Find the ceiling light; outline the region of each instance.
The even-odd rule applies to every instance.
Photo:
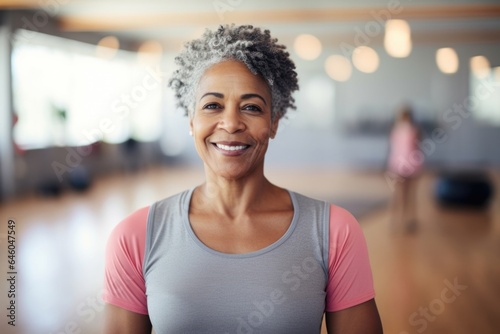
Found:
[[[396,19],[386,21],[385,30],[384,42],[384,46],[388,54],[394,57],[398,58],[402,58],[406,57],[410,54],[412,47],[410,25],[404,20]]]
[[[379,65],[379,56],[375,50],[367,46],[359,46],[353,51],[352,60],[355,67],[360,71],[366,73],[373,73],[378,69]]]
[[[352,71],[352,67],[350,61],[346,57],[339,55],[331,55],[326,59],[325,64],[325,70],[328,75],[333,79],[340,82],[347,81],[351,77]]]
[[[457,54],[453,48],[439,48],[436,53],[436,62],[439,69],[442,73],[448,74],[452,74],[457,72],[459,65],[459,59]]]
[[[475,56],[470,59],[470,68],[472,73],[477,77],[481,79],[483,79],[489,76],[491,70],[490,67],[490,63],[488,59],[484,56],[480,55],[476,56]]]
[[[314,60],[320,56],[322,50],[322,46],[320,40],[316,37],[312,35],[308,34],[302,34],[297,36],[294,43],[294,48],[297,55],[303,59],[308,60]]]

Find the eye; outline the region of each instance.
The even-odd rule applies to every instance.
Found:
[[[262,112],[262,110],[259,106],[251,104],[247,105],[245,105],[242,109],[244,110],[256,112]]]
[[[204,105],[202,109],[208,109],[212,110],[216,109],[220,109],[222,107],[219,104],[215,103],[209,103],[205,105]]]

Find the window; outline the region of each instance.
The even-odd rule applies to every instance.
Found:
[[[153,70],[137,63],[137,53],[119,50],[112,60],[100,58],[95,54],[96,46],[89,44],[34,32],[29,33],[30,39],[22,39],[23,31],[18,31],[13,39],[12,66],[14,109],[18,116],[18,121],[14,129],[14,140],[21,148],[30,149],[57,146],[72,146],[85,145],[101,140],[110,143],[119,143],[131,138],[141,141],[153,141],[159,139],[161,132],[161,78],[152,74]]]
[[[489,124],[498,126],[500,123],[500,67],[496,67],[481,76],[478,76],[471,73],[470,80],[470,94],[469,101],[472,114],[480,121]]]

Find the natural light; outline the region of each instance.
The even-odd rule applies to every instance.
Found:
[[[112,59],[104,59],[96,56],[96,46],[49,35],[31,32],[29,39],[13,38],[12,66],[14,109],[18,117],[18,121],[14,129],[14,140],[22,149],[31,149],[55,146],[72,146],[85,145],[101,140],[110,143],[119,143],[131,138],[141,141],[152,141],[160,138],[161,128],[161,85],[152,74],[152,70],[138,63],[136,53],[119,50]]]

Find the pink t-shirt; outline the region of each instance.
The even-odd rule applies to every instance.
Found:
[[[423,154],[418,148],[419,134],[417,128],[408,123],[402,123],[395,126],[391,133],[390,140],[390,152],[388,164],[389,170],[403,177],[409,177],[419,172],[423,166],[424,158]]]
[[[326,289],[326,312],[334,312],[360,304],[375,297],[372,274],[366,244],[362,230],[353,215],[341,207],[330,205],[330,216],[328,272],[328,281]],[[147,220],[149,207],[145,207],[135,212],[126,218],[115,227],[109,239],[106,252],[105,284],[103,297],[104,301],[130,311],[142,314],[148,314],[145,281],[143,275],[143,264],[145,249]]]

